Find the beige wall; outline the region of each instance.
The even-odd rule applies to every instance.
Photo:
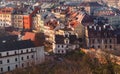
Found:
[[[33,20],[32,26],[33,28],[34,29],[38,31],[43,31],[44,29],[44,20],[43,22],[41,14],[37,14],[32,18]]]
[[[11,26],[12,24],[12,14],[3,14],[5,13],[2,14],[1,12],[0,17],[0,22],[3,22],[1,23],[0,24],[0,26],[7,27],[7,26]]]
[[[13,17],[13,26],[16,28],[23,28],[23,15],[18,14],[14,14]]]

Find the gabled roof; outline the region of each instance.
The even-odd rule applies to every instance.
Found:
[[[94,22],[94,20],[92,16],[86,14],[83,18],[81,22],[84,26],[88,25],[89,24],[93,24]]]

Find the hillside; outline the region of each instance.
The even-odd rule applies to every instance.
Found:
[[[25,69],[19,69],[9,73],[5,73],[8,74],[120,74],[120,66],[113,63],[109,60],[108,60],[106,64],[103,64],[99,63],[97,59],[96,58],[92,58],[88,55],[85,54],[81,51],[75,51],[63,56],[59,56],[59,55],[56,57],[52,58],[52,60],[49,59],[49,60],[44,63],[40,65],[36,66],[33,65],[32,67]]]

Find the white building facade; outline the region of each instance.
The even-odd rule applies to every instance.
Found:
[[[20,47],[21,45],[17,47],[15,44],[16,48],[12,48],[12,50],[10,49],[11,50],[6,50],[10,48],[4,49],[3,48],[0,52],[0,73],[4,73],[5,72],[14,70],[18,68],[23,68],[33,65],[33,62],[35,64],[39,64],[43,62],[44,62],[45,57],[44,54],[44,46],[38,47],[32,47],[31,45],[31,47],[23,42],[24,45],[21,46],[23,47]],[[23,46],[25,45],[25,47]],[[7,47],[9,47],[8,45]],[[21,49],[18,49],[19,48]]]

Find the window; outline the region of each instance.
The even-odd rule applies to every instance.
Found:
[[[15,61],[17,61],[17,58],[15,58]]]
[[[63,53],[64,53],[63,49],[62,52]]]
[[[91,47],[94,48],[94,45]]]
[[[0,64],[2,64],[2,60],[1,59]]]
[[[8,64],[10,62],[8,58],[7,61]]]
[[[23,50],[21,50],[21,53],[23,53]]]
[[[58,49],[60,47],[58,44]]]
[[[3,72],[3,68],[1,68],[1,72]]]
[[[58,49],[58,54],[60,52]]]
[[[33,49],[31,49],[31,52],[33,52]]]
[[[112,43],[112,40],[110,38],[109,42]]]
[[[9,55],[8,51],[7,54],[6,52],[7,56]]]
[[[0,52],[0,57],[2,57],[2,54]]]
[[[99,44],[98,47],[99,48],[100,48]]]
[[[15,53],[14,51],[15,55],[17,54],[16,50]]]
[[[64,47],[62,44],[62,49]]]
[[[25,51],[28,52],[28,49]]]
[[[99,42],[97,43],[100,43],[100,39],[96,40]]]
[[[29,59],[29,56],[27,56],[27,59]]]
[[[111,44],[110,47],[111,48],[112,48]]]
[[[69,44],[69,39],[67,37],[65,40],[66,45],[67,44]]]
[[[10,71],[10,66],[8,66],[8,71]]]
[[[21,60],[24,60],[23,56],[22,58],[21,56]]]

